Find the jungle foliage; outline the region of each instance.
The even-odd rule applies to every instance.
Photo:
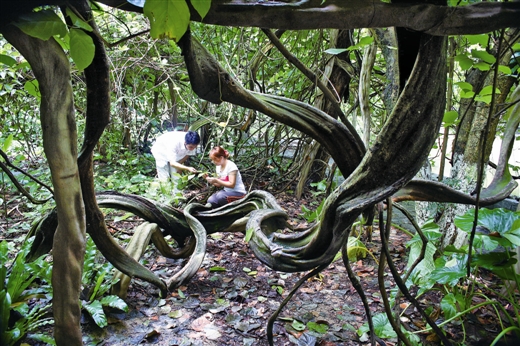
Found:
[[[55,139],[55,148],[61,147],[56,135],[45,135],[49,114],[67,113],[70,141],[79,154],[78,165],[87,213],[88,232],[103,255],[121,271],[151,281],[164,291],[187,281],[196,265],[165,282],[129,261],[127,253],[112,253],[106,229],[97,205],[109,208],[116,205],[129,213],[136,213],[166,229],[176,226],[174,250],[199,262],[204,250],[200,237],[232,227],[235,220],[247,215],[263,220],[241,228],[249,233],[252,250],[264,264],[281,271],[308,271],[328,265],[347,243],[351,225],[363,218],[371,228],[377,206],[389,208],[393,202],[409,199],[485,205],[507,197],[515,187],[519,167],[509,160],[520,115],[518,77],[520,44],[518,28],[499,27],[494,31],[448,36],[408,35],[397,30],[397,37],[405,37],[417,47],[404,47],[398,41],[388,41],[395,32],[369,26],[338,30],[317,27],[286,29],[273,23],[272,29],[206,25],[215,20],[214,6],[229,6],[225,1],[148,1],[131,1],[133,13],[100,4],[77,1],[78,7],[42,6],[36,12],[18,17],[14,28],[3,28],[4,38],[0,43],[1,82],[0,95],[2,174],[2,209],[7,240],[24,244],[23,235],[30,231],[31,224],[10,224],[8,215],[18,209],[54,232],[59,222],[51,217],[57,197],[62,189],[52,177],[52,147],[46,146],[44,137]],[[154,163],[149,151],[153,139],[162,132],[174,129],[195,129],[203,138],[202,148],[191,164],[203,171],[213,170],[206,153],[214,145],[223,145],[233,154],[249,184],[269,193],[254,192],[243,201],[215,214],[166,191],[170,188],[154,181]],[[497,235],[508,256],[507,268],[497,269],[492,259],[472,250],[491,250],[494,239],[479,236],[466,247],[447,247],[440,241],[444,230],[426,232],[427,237],[411,241],[409,276],[399,288],[410,301],[407,285],[444,291],[442,310],[448,322],[460,318],[471,308],[471,291],[460,292],[460,284],[477,266],[492,270],[505,280],[515,280],[513,251],[519,245],[516,219],[506,228],[486,228]],[[295,195],[322,193],[323,201],[316,213],[304,209],[301,213],[317,222],[307,231],[278,237],[272,235],[284,228],[283,213],[273,196],[282,191],[294,191]],[[70,79],[64,78],[72,96],[61,109],[49,100],[55,86],[43,77],[47,59],[37,66],[38,56],[29,57],[29,46],[40,53],[51,47],[53,60],[71,66]],[[444,176],[445,164],[459,160],[455,153],[485,153],[477,160],[479,175],[465,175],[478,192],[476,196]],[[82,305],[103,326],[102,304],[124,309],[124,304],[116,298],[100,297],[110,287],[98,276]],[[389,334],[376,334],[380,337],[398,337],[408,344],[418,342],[394,324],[391,310],[384,318],[374,316]],[[439,183],[409,182],[426,161],[434,166],[441,165]],[[477,209],[454,223],[473,240],[476,231],[469,220],[487,220],[494,217]],[[500,158],[487,169],[491,144],[498,137],[504,142]],[[475,1],[449,1],[454,13],[464,8],[477,11],[486,4]],[[0,292],[3,317],[12,304],[13,294]],[[184,176],[181,188],[202,185],[197,176]],[[517,318],[506,318],[504,331],[519,330]],[[446,344],[450,343],[425,312],[425,318]],[[490,2],[504,7],[503,13],[515,12],[514,3]],[[496,178],[486,187],[482,174],[489,170]],[[93,265],[94,252],[88,247],[84,264]],[[85,228],[77,232],[78,246],[84,246]],[[198,229],[196,244],[184,242]],[[26,309],[25,318],[42,317]],[[456,143],[450,158],[449,141],[454,138]],[[53,235],[46,234],[47,251]],[[516,304],[514,294],[503,298]],[[263,234],[264,219],[271,230]],[[504,212],[500,217],[517,218]],[[100,193],[112,189],[119,194]],[[476,146],[470,141],[483,138]],[[100,1],[112,6],[116,1]]]

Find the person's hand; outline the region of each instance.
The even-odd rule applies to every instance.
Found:
[[[187,170],[192,173],[197,173],[197,169],[196,169],[193,167],[187,167]]]

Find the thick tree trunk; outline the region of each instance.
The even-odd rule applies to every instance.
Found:
[[[484,177],[489,170],[487,165],[496,134],[496,130],[501,117],[500,110],[505,102],[513,82],[513,78],[502,76],[497,78],[497,87],[499,91],[495,96],[495,101],[493,105],[475,101],[474,99],[462,99],[459,111],[459,117],[460,121],[453,147],[451,177],[444,182],[462,192],[469,194],[475,194],[479,173],[483,166]],[[426,217],[433,217],[438,214],[443,216],[436,220],[444,231],[443,240],[443,247],[452,244],[460,248],[465,242],[468,234],[457,230],[453,221],[455,216],[464,214],[468,209],[468,205],[457,204],[452,206],[448,205],[433,205]],[[473,85],[476,96],[486,85],[493,85],[494,71],[482,71],[474,69],[469,72],[466,82]],[[518,39],[515,30],[510,30],[506,36],[500,52],[495,52],[498,64],[507,65],[509,59],[508,48]]]
[[[5,38],[18,49],[30,64],[39,83],[42,101],[40,106],[44,148],[50,167],[55,194],[54,195],[58,212],[58,225],[53,246],[53,272],[52,276],[53,296],[53,308],[55,323],[54,335],[58,345],[82,345],[82,338],[79,324],[81,311],[79,301],[85,244],[85,214],[77,162],[77,135],[74,116],[73,99],[69,62],[60,45],[52,38],[46,41],[28,36],[10,25],[2,32]]]

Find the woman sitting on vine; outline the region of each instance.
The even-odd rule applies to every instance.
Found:
[[[208,203],[212,204],[212,208],[216,208],[229,203],[228,198],[233,196],[238,197],[244,196],[247,192],[239,170],[235,163],[229,159],[229,152],[221,147],[217,146],[210,151],[209,156],[211,160],[216,166],[217,177],[211,177],[206,175],[205,178],[209,184],[218,187],[223,187],[223,189],[218,191],[210,196],[208,199]]]

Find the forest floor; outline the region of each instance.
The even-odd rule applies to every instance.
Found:
[[[212,234],[208,239],[206,255],[202,266],[190,282],[164,298],[159,298],[159,290],[145,282],[133,279],[126,301],[131,311],[127,313],[110,315],[110,323],[107,328],[99,329],[86,318],[83,327],[86,344],[109,345],[137,345],[142,344],[196,346],[252,345],[257,346],[268,345],[266,331],[268,320],[287,296],[294,285],[305,273],[285,273],[273,271],[256,259],[241,234],[233,233]],[[367,321],[362,301],[348,278],[343,262],[339,259],[318,275],[306,281],[279,314],[273,328],[274,345],[322,346],[339,345],[370,345],[368,337],[357,332]],[[370,243],[365,241],[369,254],[351,264],[353,271],[359,278],[367,298],[373,316],[385,312],[378,282],[378,265],[381,249],[379,230],[375,226]],[[463,329],[459,322],[442,327],[450,340],[462,345],[487,345],[501,328],[486,307],[471,314]],[[311,194],[297,202],[291,194],[279,193],[276,197],[280,205],[288,214],[295,227],[305,226],[301,206],[314,210],[318,204]],[[421,340],[420,345],[440,345],[435,333],[419,332],[425,329],[425,323],[417,311],[403,298],[400,305],[404,310],[401,321],[410,330],[416,331]],[[188,260],[170,260],[153,250],[148,252],[146,261],[154,272],[159,273],[166,279],[174,275]],[[407,261],[405,244],[411,237],[394,227],[391,232],[389,248],[392,258],[401,274]],[[418,299],[423,308],[433,307],[432,317],[440,312],[440,297],[434,292]],[[387,268],[384,278],[384,285],[387,292],[395,288],[395,282]],[[397,339],[384,339],[386,345],[397,345]],[[488,276],[489,286],[496,285],[496,278]],[[438,323],[443,319],[435,317]]]
[[[268,320],[294,285],[306,273],[285,273],[273,271],[257,260],[240,233],[217,233],[208,237],[206,254],[203,264],[195,276],[185,285],[163,297],[153,285],[138,279],[132,279],[126,300],[129,312],[114,311],[108,312],[108,326],[102,329],[96,326],[86,313],[83,317],[82,326],[85,345],[180,345],[184,346],[241,345],[268,346],[266,334]],[[320,274],[306,281],[283,309],[274,324],[274,345],[370,345],[366,335],[358,335],[358,329],[367,322],[362,302],[348,278],[343,263],[340,258]],[[368,301],[373,316],[384,312],[378,281],[378,264],[381,248],[378,230],[375,226],[371,242],[365,242],[369,255],[352,263],[353,270],[359,278]],[[478,340],[488,339],[501,330],[490,308],[482,308],[470,313],[465,323],[456,322],[443,327],[449,339],[460,345],[476,345]],[[173,276],[188,260],[172,260],[162,256],[150,245],[144,257],[144,263],[157,274],[166,279]],[[417,331],[423,345],[440,345],[434,334],[420,332],[425,328],[423,320],[412,306],[407,308],[408,302],[402,298],[400,306],[404,310],[401,321],[410,330]],[[317,202],[311,197],[296,202],[293,196],[282,193],[275,197],[297,226],[302,226],[306,224],[301,215],[301,204],[312,210]],[[405,244],[410,239],[408,235],[394,228],[391,233],[389,247],[392,258],[397,268],[402,271],[407,261]],[[439,312],[439,298],[434,292],[420,298],[419,302],[424,308],[431,306],[434,312]],[[387,292],[395,287],[395,281],[387,271],[384,278],[384,285]],[[136,227],[140,219],[128,219],[126,224],[108,225],[114,228]],[[496,278],[488,275],[489,287],[497,285]],[[397,345],[397,339],[385,338],[386,345]],[[29,345],[42,345],[26,339]],[[489,341],[478,345],[490,345]]]

